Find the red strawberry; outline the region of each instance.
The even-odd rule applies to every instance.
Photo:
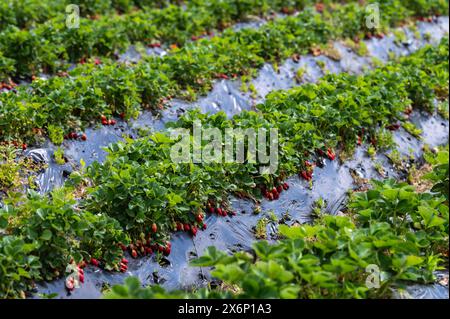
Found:
[[[183,231],[183,225],[181,223],[177,223],[177,231]]]
[[[362,140],[361,136],[358,136],[357,145],[360,146],[362,145]]]
[[[317,12],[321,13],[323,12],[325,7],[324,4],[320,3],[317,3],[315,6]]]
[[[120,270],[122,272],[126,272],[127,270],[127,268],[121,267]]]
[[[210,214],[213,214],[214,212],[214,208],[212,207],[208,207],[208,210]]]
[[[268,196],[269,201],[271,201],[275,198],[274,197],[272,193],[269,193]]]
[[[138,256],[137,251],[133,249],[131,253],[131,254],[133,258],[137,258]]]
[[[196,220],[199,224],[200,223],[203,221],[203,215],[200,214],[196,216]]]
[[[166,256],[170,255],[171,251],[171,248],[167,246],[167,247],[164,248],[164,255],[166,255]]]
[[[92,257],[90,263],[95,266],[98,267],[99,265],[99,263],[97,259],[93,258]]]
[[[289,189],[289,185],[285,182],[283,185],[284,190],[288,190]]]
[[[190,229],[190,225],[188,224],[184,224],[184,229],[185,231],[189,231]]]
[[[102,120],[102,125],[108,125],[109,121],[108,123],[108,120]]]
[[[280,193],[283,191],[283,188],[280,184],[277,188],[277,192]]]
[[[97,65],[101,64],[101,63],[100,59],[96,58],[94,60],[94,64]]]
[[[106,121],[107,119],[105,115],[101,115],[101,121]]]
[[[122,258],[121,262],[124,264],[128,264],[129,261],[125,258]]]
[[[197,233],[197,229],[194,225],[194,227],[192,227],[191,232],[194,237],[195,237]]]
[[[27,148],[27,144],[23,143],[22,146],[22,150],[24,150],[24,152]]]
[[[158,250],[161,254],[164,250],[164,247],[160,245],[158,246]]]
[[[216,213],[221,216],[222,214],[222,210],[220,207],[216,209]]]
[[[86,141],[87,140],[87,136],[84,132],[81,137],[81,140]]]
[[[79,281],[82,283],[84,283],[84,274],[79,274]]]
[[[301,174],[301,175],[305,180],[309,181],[310,179],[310,178],[307,172],[306,171],[302,171]]]
[[[203,230],[206,230],[207,228],[207,224],[203,224],[202,226]]]
[[[327,154],[328,158],[332,161],[335,160],[335,155],[333,151],[329,148],[328,147]]]
[[[154,223],[153,222],[151,229],[152,227],[152,232],[155,233],[157,232],[158,228],[156,224]]]
[[[119,117],[123,120],[125,117],[126,116],[124,112],[123,112],[119,114]]]
[[[154,252],[153,251],[150,247],[147,247],[146,246],[145,251],[148,255],[150,255]]]

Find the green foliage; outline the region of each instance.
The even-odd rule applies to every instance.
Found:
[[[434,184],[432,191],[436,192],[443,195],[446,199],[448,204],[449,196],[449,158],[448,145],[447,148],[438,152],[438,153],[435,157],[429,156],[425,156],[428,162],[433,165],[433,171],[424,177],[427,178],[433,182]]]
[[[74,209],[75,202],[67,189],[55,189],[49,197],[40,195],[30,190],[26,198],[16,197],[7,199],[4,208],[0,209],[0,228],[2,240],[2,245],[0,252],[10,253],[11,249],[17,246],[17,261],[12,258],[0,258],[2,265],[6,269],[16,269],[0,281],[0,285],[14,285],[8,281],[21,281],[15,274],[16,272],[31,280],[42,279],[50,280],[60,275],[72,259],[77,262],[95,257],[101,260],[106,269],[118,269],[118,265],[123,253],[118,243],[128,243],[128,238],[122,230],[117,221],[104,215],[95,215],[88,212]],[[20,255],[21,252],[26,258]],[[1,294],[5,290],[0,290]]]
[[[82,19],[79,29],[68,29],[63,18],[58,17],[29,31],[9,25],[0,36],[0,78],[8,78],[11,74],[1,72],[16,71],[15,75],[27,76],[41,72],[55,72],[64,69],[69,65],[62,60],[76,61],[91,56],[111,56],[114,51],[126,48],[130,42],[139,41],[149,42],[163,40],[183,46],[179,49],[173,49],[164,57],[147,56],[134,66],[123,65],[105,58],[100,66],[95,64],[93,59],[69,72],[69,76],[33,81],[31,90],[20,86],[17,93],[12,92],[0,94],[0,130],[4,139],[34,140],[36,128],[43,129],[44,133],[51,134],[55,127],[61,127],[66,133],[89,125],[102,114],[116,116],[124,113],[127,118],[135,116],[143,108],[159,110],[171,96],[193,98],[208,91],[218,76],[253,75],[264,61],[275,63],[291,56],[295,53],[307,53],[310,47],[327,44],[330,40],[347,37],[350,26],[353,34],[365,31],[365,8],[353,3],[336,6],[321,15],[309,7],[298,14],[270,22],[258,29],[246,29],[238,31],[226,30],[221,36],[186,42],[191,36],[202,30],[213,28],[217,23],[240,18],[245,7],[263,14],[274,8],[285,7],[285,2],[257,0],[259,5],[254,6],[253,0],[237,0],[229,4],[219,0],[190,2],[186,9],[172,5],[160,10],[140,11],[117,17],[117,23],[109,18],[97,20]],[[433,105],[430,101],[434,91],[448,92],[448,72],[440,72],[432,86],[418,84],[409,89],[417,106],[430,110]],[[410,10],[407,4],[397,1],[389,1],[382,4],[382,10],[393,7],[397,8],[382,15],[382,24],[386,27],[396,25],[399,13],[402,20],[410,16],[418,9]],[[359,17],[353,25],[336,26],[336,21],[350,21],[355,16]],[[209,12],[210,8],[222,8],[223,15],[214,16]],[[192,18],[190,14],[199,14],[212,23]],[[293,4],[303,9],[310,2],[299,1]],[[428,77],[424,72],[414,74],[416,78]],[[149,20],[146,13],[158,16]],[[126,33],[135,31],[137,36]]]
[[[225,252],[209,247],[204,255],[192,262],[192,266],[213,267],[212,276],[224,282],[223,287],[232,287],[237,292],[233,294],[225,288],[210,290],[212,298],[296,298],[373,298],[388,297],[392,288],[398,288],[409,282],[418,282],[425,283],[434,281],[433,273],[442,261],[439,244],[446,241],[448,248],[448,204],[444,204],[441,198],[428,194],[417,194],[410,186],[387,181],[383,183],[374,181],[374,189],[354,195],[349,204],[351,209],[352,216],[336,216],[324,215],[318,218],[313,225],[290,226],[280,225],[279,230],[284,239],[272,244],[265,241],[256,242],[252,247],[256,257],[244,252],[239,252],[230,256]],[[105,298],[162,298],[167,297],[206,298],[205,288],[198,292],[166,292],[157,286],[146,288],[140,287],[138,279],[127,279],[126,286],[116,286],[106,294]],[[367,286],[366,279],[370,273],[365,271],[369,265],[376,265],[380,272],[380,287],[375,289]]]

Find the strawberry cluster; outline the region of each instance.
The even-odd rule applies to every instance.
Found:
[[[70,140],[75,140],[79,139],[83,141],[86,141],[87,139],[87,135],[85,133],[81,133],[71,132],[63,137],[65,138],[63,139]]]
[[[116,124],[116,120],[112,119],[108,119],[105,115],[101,115],[101,121],[102,125],[114,125]]]

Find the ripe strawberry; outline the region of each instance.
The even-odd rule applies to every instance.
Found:
[[[104,115],[101,115],[101,121],[106,121],[107,119],[108,118]]]
[[[324,4],[320,3],[317,3],[315,6],[317,12],[321,13],[323,12],[325,8]]]
[[[24,152],[27,148],[27,144],[23,143],[22,146],[22,150],[24,150]]]
[[[153,254],[153,250],[149,247],[146,247],[145,250],[146,254],[150,255]]]
[[[199,224],[200,223],[203,221],[203,215],[200,214],[196,216],[196,220]]]
[[[101,63],[100,59],[96,58],[94,60],[94,64],[97,65],[101,64]]]
[[[273,194],[273,198],[274,200],[278,200],[279,198],[279,193],[278,192]]]
[[[216,213],[221,216],[222,214],[222,210],[220,207],[216,209]]]
[[[81,270],[86,267],[86,263],[84,260],[80,262],[78,266]]]
[[[213,214],[214,212],[214,208],[212,207],[208,207],[208,210],[210,214]]]
[[[269,193],[268,196],[269,201],[273,201],[274,197],[273,198],[273,193]]]
[[[226,210],[222,210],[222,216],[225,217],[228,215],[227,211]]]
[[[285,182],[283,185],[283,188],[284,190],[288,190],[289,189],[289,185]]]
[[[133,258],[137,258],[138,256],[137,251],[133,249],[131,253],[131,254]]]
[[[122,250],[122,251],[126,251],[127,249],[128,248],[124,245],[123,244],[119,244],[119,245]]]
[[[329,148],[328,148],[327,152],[327,156],[331,161],[335,160],[335,155],[333,151]]]
[[[280,184],[277,188],[277,192],[280,193],[283,191],[283,188]]]
[[[310,179],[306,171],[302,171],[301,174],[301,175],[303,178],[304,179],[308,181],[310,180]]]
[[[97,259],[93,258],[92,257],[90,263],[95,266],[98,267],[99,265],[99,263]]]
[[[184,224],[184,231],[189,231],[190,229],[190,225],[188,224]]]
[[[194,227],[192,227],[191,232],[194,237],[195,237],[197,233],[197,229],[194,225]]]
[[[203,224],[202,226],[203,230],[206,230],[207,228],[207,224]]]
[[[119,114],[119,117],[123,120],[125,117],[125,113],[123,112]]]
[[[84,283],[84,274],[79,274],[79,281],[82,283]]]
[[[103,120],[101,121],[102,125],[106,125],[104,126],[108,125],[108,120]]]
[[[121,262],[124,264],[128,264],[129,261],[125,258],[122,258]]]
[[[156,224],[154,223],[153,222],[151,229],[152,227],[152,232],[155,233],[157,232],[158,228]]]
[[[158,246],[158,250],[161,254],[164,250],[164,247],[160,245]]]
[[[177,227],[176,225],[177,231],[183,231],[183,225],[181,223],[177,223]]]
[[[362,145],[362,140],[361,136],[358,136],[357,145],[360,146]]]
[[[164,255],[166,256],[170,255],[171,251],[171,248],[167,246],[167,247],[164,248]]]
[[[126,272],[127,270],[127,268],[121,267],[120,270],[122,273]]]
[[[86,141],[87,140],[87,136],[84,132],[81,136],[81,140]]]

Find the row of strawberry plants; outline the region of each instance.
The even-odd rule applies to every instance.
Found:
[[[167,292],[161,286],[142,287],[138,279],[134,277],[128,278],[123,286],[115,286],[105,294],[106,298],[154,299],[159,298],[294,298],[310,299],[337,298],[384,298],[392,296],[393,289],[400,289],[411,282],[430,283],[434,281],[433,271],[440,269],[448,258],[449,218],[448,193],[418,193],[409,185],[388,180],[383,182],[374,182],[373,189],[360,193],[353,193],[349,202],[349,209],[346,216],[322,215],[310,225],[289,226],[279,225],[279,234],[282,239],[275,243],[270,244],[264,241],[253,244],[254,255],[242,251],[231,255],[210,246],[205,254],[192,262],[192,266],[213,267],[212,276],[225,284],[214,289],[204,288],[194,292],[182,291]],[[445,159],[448,173],[448,152],[441,152],[440,157]],[[377,272],[372,280],[367,281],[373,270]],[[232,291],[225,287],[233,287]]]
[[[404,120],[403,114],[411,105],[431,111],[436,92],[448,91],[448,39],[444,39],[437,48],[428,47],[411,56],[362,76],[344,74],[327,76],[317,84],[309,84],[286,91],[280,91],[270,94],[264,104],[257,106],[259,112],[247,111],[228,119],[224,113],[212,115],[202,114],[197,110],[190,111],[175,122],[168,123],[169,129],[184,128],[192,131],[196,120],[201,122],[204,128],[215,127],[224,132],[226,128],[243,129],[278,129],[279,151],[277,172],[272,174],[260,174],[260,168],[265,165],[247,161],[243,163],[203,163],[197,166],[190,163],[173,163],[171,156],[171,147],[178,142],[170,138],[170,133],[155,133],[150,136],[108,146],[109,155],[103,164],[95,163],[87,168],[87,177],[92,180],[93,186],[87,189],[88,196],[82,205],[92,212],[105,213],[119,221],[135,239],[151,233],[149,225],[157,224],[160,231],[155,239],[163,239],[169,231],[177,229],[177,223],[203,227],[203,222],[197,218],[205,213],[228,211],[227,195],[231,192],[241,196],[277,198],[284,187],[283,181],[288,175],[308,173],[308,180],[318,159],[325,157],[335,160],[335,149],[353,149],[362,138],[377,146],[378,128],[383,132],[385,127],[395,122]],[[204,147],[209,145],[206,141],[202,141]]]
[[[307,10],[296,16],[274,21],[257,30],[226,31],[222,36],[191,43],[180,49],[176,49],[163,58],[147,57],[134,67],[130,67],[124,64],[108,63],[102,64],[98,61],[79,66],[71,72],[46,80],[37,80],[32,83],[30,88],[20,87],[0,95],[0,132],[2,140],[22,142],[38,142],[43,135],[53,137],[52,142],[59,143],[64,135],[83,128],[90,123],[101,122],[101,116],[121,116],[127,118],[136,116],[142,108],[158,110],[172,96],[195,98],[195,94],[204,93],[212,87],[213,82],[217,77],[226,78],[241,75],[253,75],[260,66],[266,61],[276,62],[295,54],[307,52],[313,45],[324,44],[333,39],[351,36],[365,30],[364,9],[353,4],[337,7],[325,19],[321,14]],[[338,26],[331,21],[340,21]]]
[[[94,18],[106,14],[110,15],[116,13],[126,13],[139,8],[159,8],[164,7],[171,3],[176,4],[182,3],[182,0],[69,0],[5,0],[0,5],[0,31],[8,26],[15,26],[21,29],[27,29],[32,27],[39,23],[43,23],[57,16],[64,16],[66,12],[66,7],[71,4],[79,6],[79,13],[81,17]]]
[[[174,163],[169,155],[174,142],[167,133],[156,133],[148,137],[123,142],[109,146],[110,153],[104,164],[93,163],[85,173],[75,172],[65,188],[53,192],[49,198],[30,192],[26,199],[17,194],[11,194],[0,211],[0,225],[2,236],[0,251],[5,257],[0,259],[2,272],[1,291],[4,297],[18,296],[23,291],[31,288],[34,280],[55,278],[61,275],[65,266],[72,261],[81,267],[86,260],[110,270],[127,271],[127,262],[123,257],[123,251],[128,249],[133,257],[153,253],[170,254],[169,234],[173,231],[189,231],[194,237],[199,228],[207,228],[203,218],[206,213],[216,213],[222,216],[232,213],[228,201],[229,194],[259,198],[269,192],[274,195],[286,189],[283,178],[301,171],[306,160],[312,163],[324,153],[331,159],[335,158],[331,148],[340,141],[353,146],[361,129],[377,125],[381,127],[398,118],[408,105],[432,101],[434,91],[442,92],[442,84],[448,81],[448,38],[435,48],[428,47],[409,57],[360,77],[344,75],[329,76],[318,83],[270,95],[266,104],[258,106],[261,112],[245,112],[229,120],[223,113],[212,116],[191,112],[170,126],[191,128],[192,120],[199,119],[206,126],[224,129],[228,127],[240,128],[277,127],[280,132],[279,171],[270,175],[259,175],[257,164],[247,163],[204,164]],[[292,119],[273,118],[287,112],[291,112]],[[76,206],[73,194],[83,199]],[[307,150],[302,147],[303,143],[310,143]],[[73,289],[73,282],[68,282],[68,288]]]
[[[29,30],[25,30],[12,26],[1,31],[0,38],[0,66],[4,65],[0,70],[0,75],[27,76],[41,72],[53,73],[69,66],[65,61],[74,62],[82,61],[91,56],[107,56],[112,57],[118,51],[123,51],[132,43],[140,42],[152,46],[159,46],[162,41],[171,44],[183,45],[186,41],[212,33],[214,29],[222,29],[234,22],[241,21],[250,15],[266,15],[274,10],[279,10],[289,3],[290,9],[296,8],[301,9],[307,4],[316,2],[311,0],[280,1],[256,0],[235,0],[227,2],[216,0],[197,0],[188,2],[185,6],[170,5],[162,9],[156,9],[148,8],[123,15],[108,15],[94,19],[80,18],[78,28],[67,28],[66,23],[66,16],[61,15],[52,19]],[[14,72],[6,73],[10,67],[14,67]]]

